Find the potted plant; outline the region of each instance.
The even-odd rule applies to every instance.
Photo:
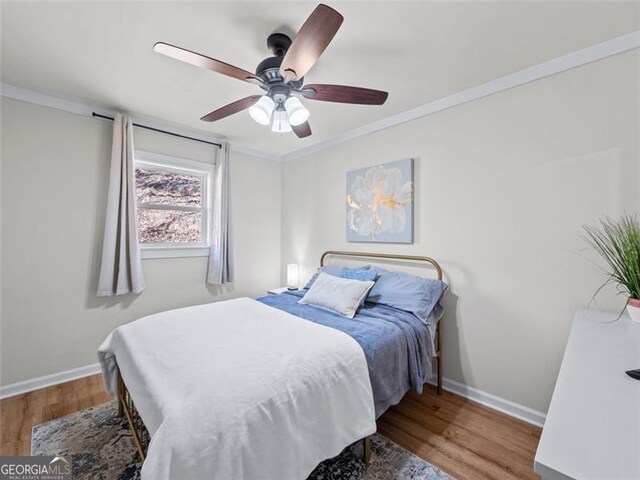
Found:
[[[640,323],[640,225],[637,215],[626,214],[618,219],[603,218],[594,226],[585,226],[585,240],[605,261],[608,266],[605,270],[609,277],[603,286],[609,283],[616,283],[620,292],[629,296],[626,308],[629,315],[634,322]]]

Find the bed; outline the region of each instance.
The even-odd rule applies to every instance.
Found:
[[[344,448],[362,438],[365,462],[370,454],[369,435],[375,432],[375,419],[391,405],[396,404],[411,387],[419,391],[431,375],[431,357],[436,360],[438,394],[441,390],[440,323],[431,330],[407,313],[382,305],[364,304],[352,320],[298,302],[304,291],[251,299],[238,299],[165,312],[138,320],[115,330],[100,348],[99,355],[108,391],[117,395],[120,413],[126,415],[143,462],[143,478],[158,480],[174,478],[305,478],[320,461],[336,455]],[[433,268],[438,279],[443,278],[439,264],[428,257],[329,251],[321,256],[321,267],[328,257],[353,257],[420,262]]]

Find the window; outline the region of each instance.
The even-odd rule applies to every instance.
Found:
[[[185,256],[203,256],[208,254],[210,223],[210,205],[213,170],[213,165],[205,163],[146,152],[136,151],[134,165],[137,208],[137,223],[138,235],[142,258],[151,258]]]

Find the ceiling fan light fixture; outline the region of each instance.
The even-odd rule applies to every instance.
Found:
[[[288,98],[285,102],[284,106],[288,116],[289,123],[293,126],[297,126],[302,124],[308,120],[310,113],[304,106],[301,101],[297,98],[292,96]]]
[[[269,125],[271,118],[273,112],[275,108],[275,103],[270,97],[265,95],[253,105],[248,109],[250,116],[258,123],[262,125]]]
[[[287,113],[285,110],[278,109],[273,113],[272,130],[274,132],[283,133],[292,131],[291,125],[290,125]]]

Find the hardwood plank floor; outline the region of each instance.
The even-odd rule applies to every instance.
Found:
[[[433,388],[429,386],[421,396],[411,392],[406,395],[402,402],[385,413],[378,422],[379,432],[460,480],[495,480],[538,479],[533,470],[533,460],[540,435],[540,429],[445,391],[442,396],[437,396]],[[0,455],[29,455],[31,428],[35,425],[108,401],[109,397],[104,391],[100,376],[95,375],[0,401]]]
[[[0,455],[30,455],[30,446],[31,428],[36,425],[110,400],[103,387],[102,380],[98,374],[32,392],[0,400]]]
[[[491,480],[540,479],[533,471],[533,461],[541,433],[541,429],[448,392],[443,392],[443,396],[437,396],[433,388],[429,388],[420,396],[410,391],[397,406],[393,407],[378,420],[378,431],[399,444],[460,480]]]

